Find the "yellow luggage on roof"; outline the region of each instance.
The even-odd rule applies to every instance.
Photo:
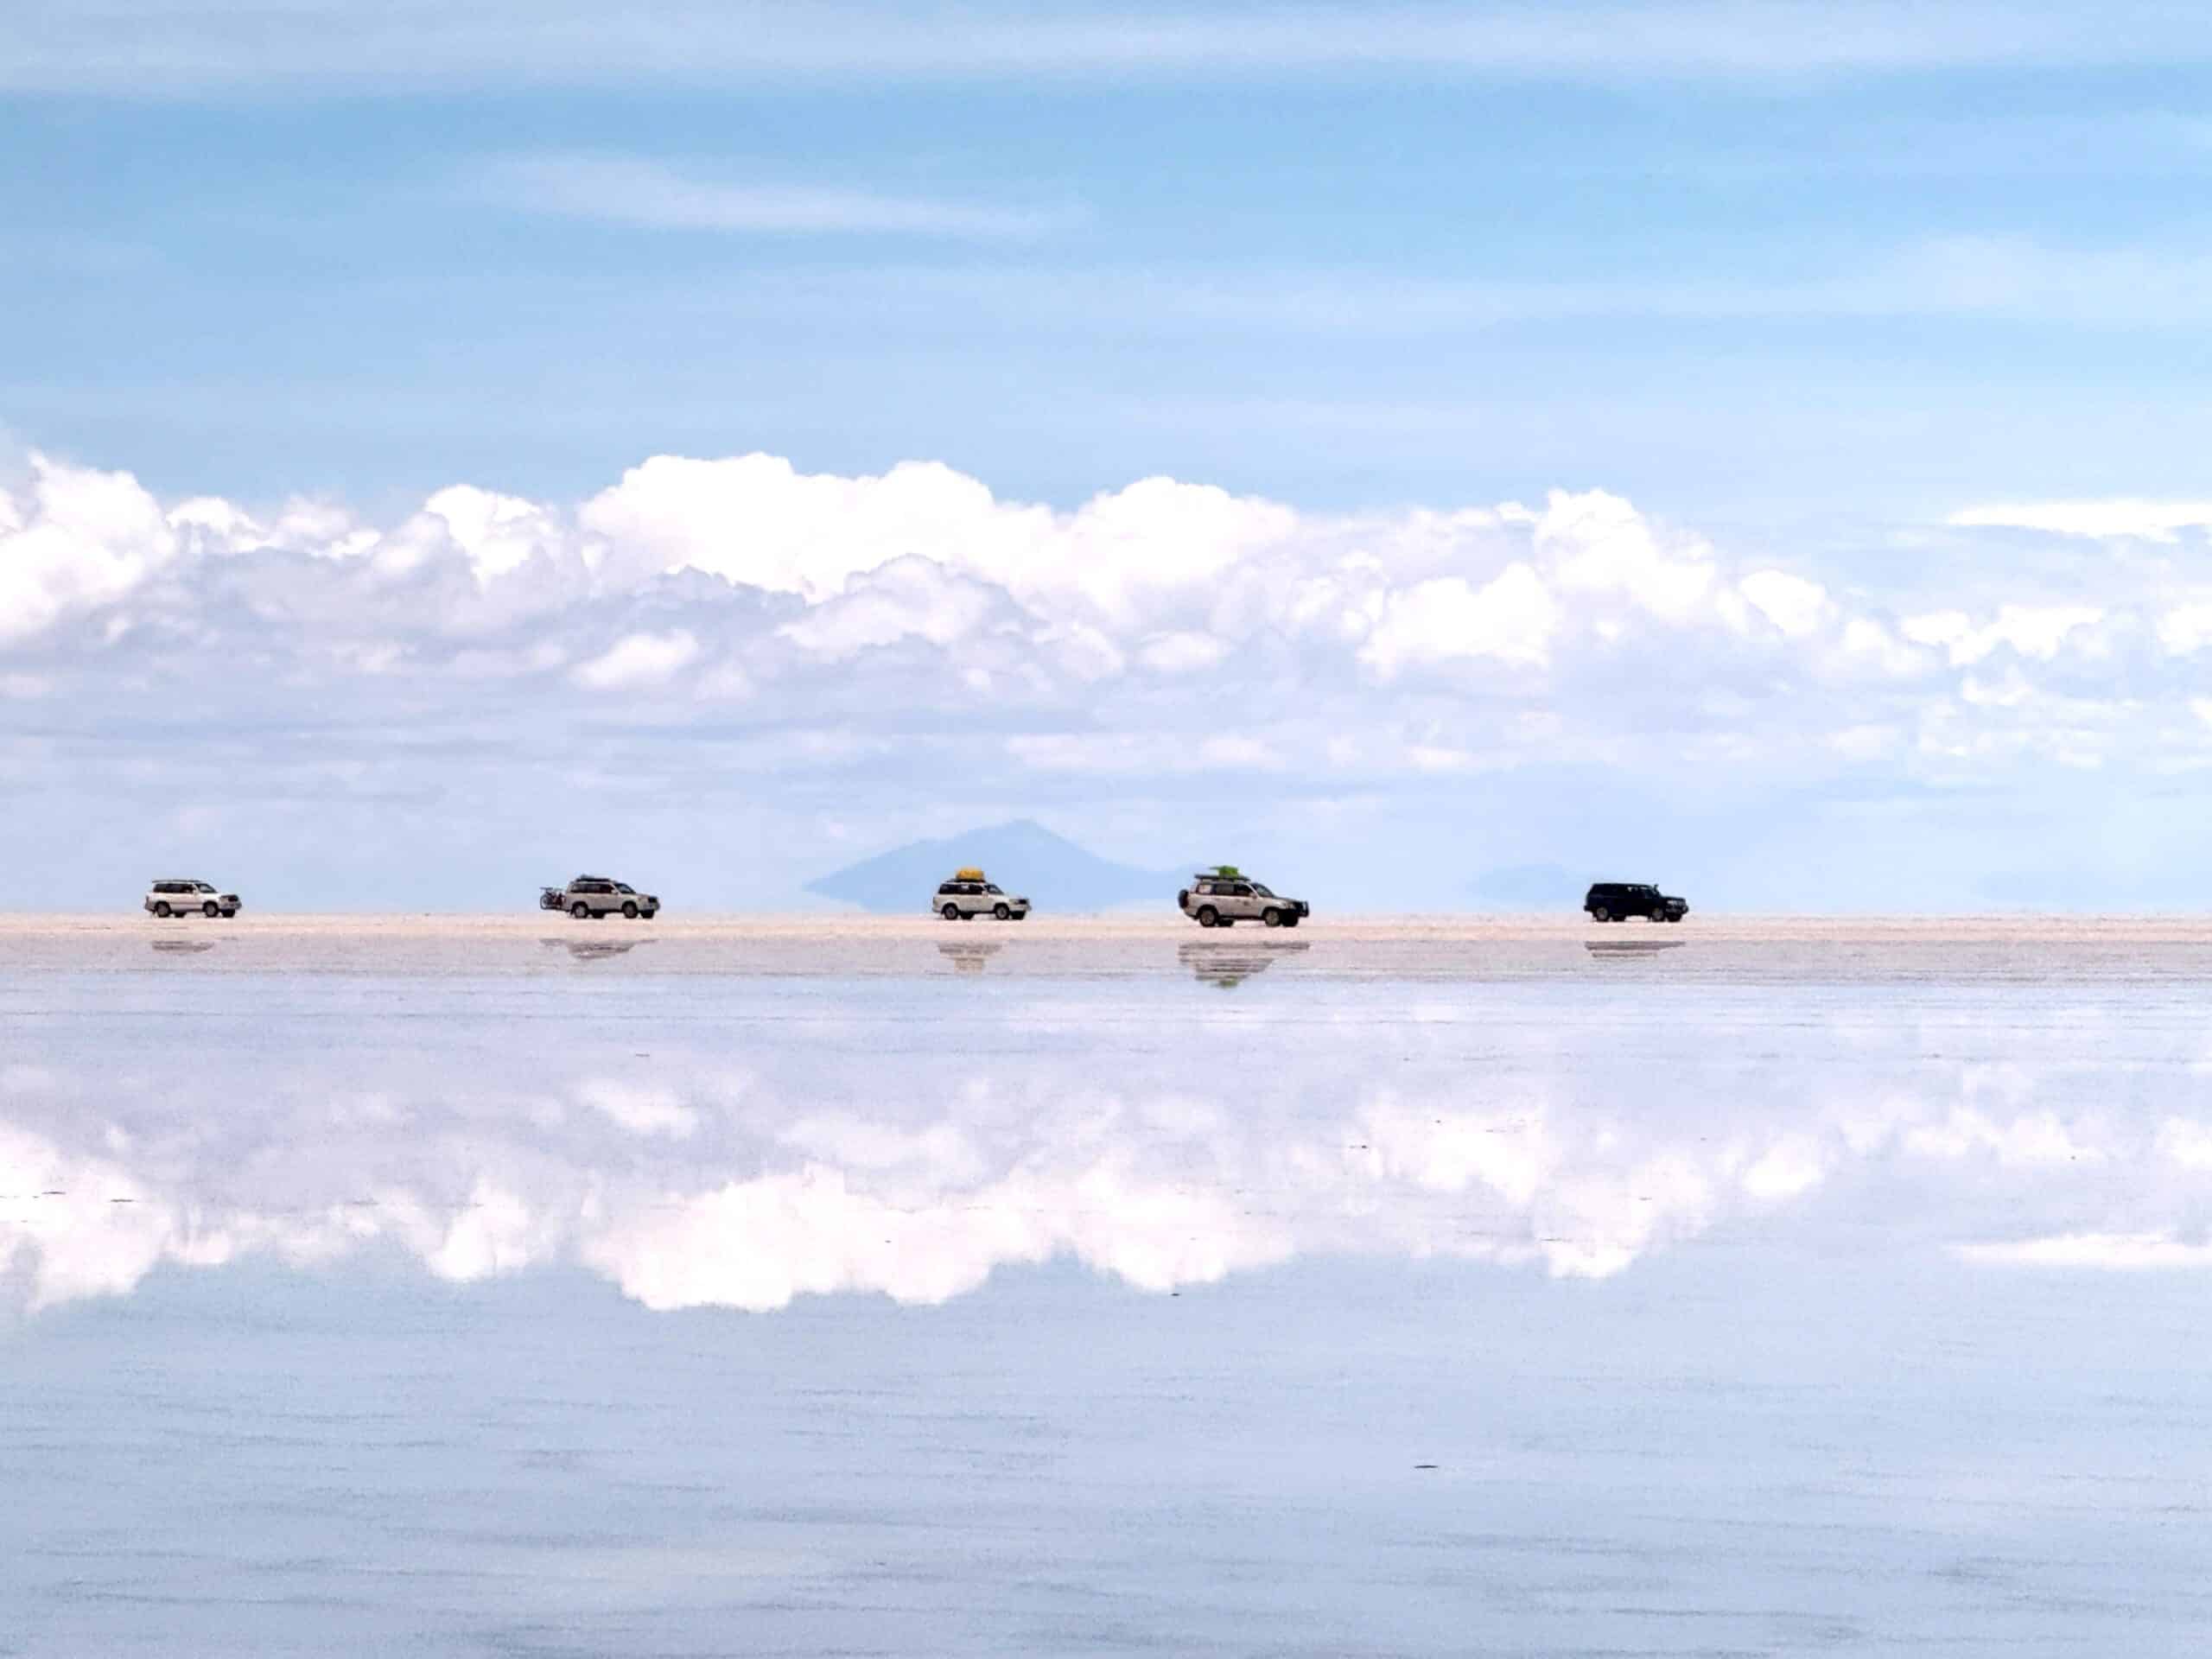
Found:
[[[980,868],[964,867],[955,872],[955,879],[968,881],[980,881],[986,879],[983,872]]]

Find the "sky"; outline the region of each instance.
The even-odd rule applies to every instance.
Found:
[[[499,908],[580,868],[612,867],[683,908],[785,908],[809,877],[908,839],[1023,816],[1146,867],[1199,846],[1356,908],[1467,906],[1500,870],[1657,880],[1718,910],[2173,907],[2212,759],[2208,361],[2212,35],[2177,5],[1064,6],[16,0],[0,43],[0,710],[11,906],[106,908],[159,873],[211,878],[269,907]]]

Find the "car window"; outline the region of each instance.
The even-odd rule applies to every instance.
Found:
[[[202,882],[195,884],[194,891],[211,893],[215,891],[210,884]]]
[[[635,889],[627,884],[616,883],[613,889],[618,893],[626,894],[634,894]]]
[[[956,894],[957,890],[954,884],[950,882],[945,882],[941,884],[937,891],[940,896]]]
[[[985,884],[983,890],[986,893],[995,894],[1001,894],[1003,891],[995,884]]]
[[[1230,889],[1231,896],[1249,897],[1253,895],[1253,889],[1248,885],[1240,883]]]
[[[1268,897],[1276,897],[1265,885],[1255,882],[1251,884],[1251,891],[1258,896]]]

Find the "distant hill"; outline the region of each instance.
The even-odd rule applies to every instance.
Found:
[[[1162,871],[1142,869],[1103,859],[1030,820],[1018,820],[940,840],[912,842],[807,882],[805,890],[874,912],[919,912],[928,894],[957,868],[979,865],[1001,888],[1028,896],[1042,914],[1092,911],[1142,903],[1173,905],[1174,893],[1198,865]]]

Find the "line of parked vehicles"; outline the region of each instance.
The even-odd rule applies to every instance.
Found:
[[[1300,926],[1312,913],[1308,901],[1283,896],[1230,865],[1198,873],[1177,895],[1179,911],[1204,928],[1231,927],[1239,922],[1255,922],[1270,928]],[[562,885],[542,887],[538,908],[582,919],[604,919],[615,914],[630,920],[653,920],[662,909],[660,898],[608,876],[581,874]],[[929,900],[928,910],[947,921],[971,921],[982,915],[1001,921],[1026,921],[1033,908],[1027,896],[1006,893],[977,867],[963,867],[939,884]],[[1650,884],[1599,882],[1587,889],[1582,909],[1601,925],[1642,916],[1655,923],[1681,923],[1688,910],[1688,902]],[[242,906],[240,897],[197,880],[162,879],[151,882],[142,907],[152,916],[168,920],[198,914],[211,919],[235,918]]]

